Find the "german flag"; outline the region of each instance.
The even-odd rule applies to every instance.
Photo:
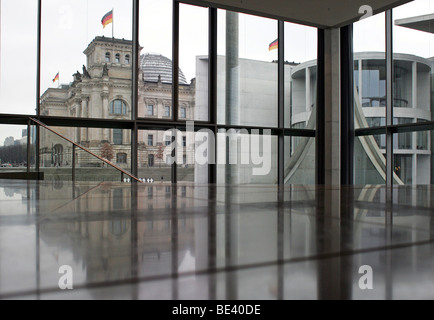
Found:
[[[105,26],[113,22],[113,10],[111,10],[111,11],[105,14],[102,19],[101,22],[103,26],[103,28],[107,27]]]
[[[270,43],[269,46],[269,51],[273,50],[278,48],[278,39],[276,39],[276,40]]]
[[[52,81],[53,81],[53,83],[59,80],[59,72],[58,72],[55,77],[54,77]]]

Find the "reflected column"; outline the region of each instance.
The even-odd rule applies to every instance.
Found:
[[[217,266],[217,230],[216,207],[216,191],[213,186],[209,186],[208,189],[208,239],[208,268],[209,272],[208,281],[208,300],[217,300],[217,294],[216,275],[215,271]]]
[[[393,220],[393,186],[386,186],[386,200],[385,223],[385,231],[386,229],[385,235],[386,239],[385,240],[386,246],[392,245]],[[384,265],[386,266],[385,287],[385,300],[393,300],[393,294],[392,285],[393,281],[392,270],[392,250],[386,250],[384,257],[385,258]]]
[[[317,189],[316,196],[317,200],[316,217],[316,229],[315,233],[317,246],[318,255],[325,255],[340,250],[340,227],[339,223],[340,209],[340,190],[336,188],[319,186]],[[340,286],[341,268],[340,257],[332,257],[325,259],[318,259],[317,266],[317,292],[319,300],[337,300],[341,299]]]
[[[178,227],[178,219],[177,188],[176,184],[172,184],[172,192],[171,215],[171,241],[172,263],[172,300],[179,300],[179,260],[178,262],[179,256],[179,250]]]
[[[34,206],[35,210],[36,232],[36,294],[37,300],[40,300],[41,284],[41,266],[40,268],[41,261],[41,257],[40,234],[40,220],[41,222],[40,215],[40,181],[36,181],[35,195],[35,199],[33,199]],[[31,197],[27,199],[31,202]]]
[[[238,281],[236,268],[238,264],[238,239],[239,219],[240,217],[238,208],[239,204],[236,202],[237,194],[234,194],[235,190],[227,185],[225,192],[225,253],[226,267],[228,270],[226,273],[226,300],[238,300]]]
[[[284,228],[285,224],[284,213],[284,187],[278,187],[278,197],[277,226],[277,234],[278,232],[277,241],[277,300],[284,300]],[[290,216],[292,213],[290,210]]]
[[[341,187],[341,193],[340,236],[340,251],[344,252],[348,250],[353,250],[355,246],[354,241],[354,189],[350,187]],[[340,256],[340,270],[341,274],[340,279],[340,295],[341,299],[351,300],[352,298],[353,270],[354,255]]]
[[[138,185],[134,181],[131,185],[131,218],[130,216],[131,222],[131,279],[138,279],[140,275],[139,273],[138,244],[138,217],[137,213],[138,205]],[[138,300],[139,296],[138,285],[135,280],[134,283],[131,287],[131,295],[133,300]]]

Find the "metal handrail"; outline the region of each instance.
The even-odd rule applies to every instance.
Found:
[[[75,147],[77,147],[93,156],[102,161],[108,165],[119,171],[124,175],[125,175],[138,182],[142,183],[144,182],[130,173],[119,167],[114,164],[106,159],[99,156],[82,146],[65,137],[59,133],[50,128],[39,120],[30,117],[29,119],[38,125],[46,129],[72,144]],[[75,159],[73,162],[73,170],[75,167]]]

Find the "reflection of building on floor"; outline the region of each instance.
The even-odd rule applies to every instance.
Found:
[[[132,118],[131,102],[132,92],[132,41],[101,37],[96,37],[84,52],[87,58],[87,65],[82,67],[82,72],[77,71],[73,76],[73,82],[67,85],[62,85],[58,88],[48,88],[41,98],[41,114],[50,116],[128,120]],[[140,60],[139,98],[139,117],[154,119],[172,119],[172,60],[157,54],[142,54]],[[131,136],[129,130],[92,128],[55,128],[56,131],[89,149],[100,156],[104,144],[109,143],[113,156],[111,161],[122,167],[129,168],[131,161]],[[170,139],[164,131],[144,130],[139,132],[139,167],[164,167],[169,150],[165,148]],[[41,163],[43,167],[64,166],[72,165],[72,146],[53,134],[42,130],[41,139]],[[195,82],[187,83],[180,69],[179,118],[188,120],[194,117]],[[98,167],[102,165],[100,161],[79,150],[77,154],[77,163],[79,167]],[[186,156],[192,157],[192,146],[186,146],[183,154],[179,153],[177,163],[182,165]]]
[[[41,239],[53,254],[53,258],[58,259],[55,253],[66,249],[74,254],[73,260],[86,271],[86,280],[94,282],[116,280],[130,277],[132,270],[136,270],[138,276],[143,277],[171,273],[174,232],[176,234],[178,266],[182,265],[183,260],[187,258],[189,254],[194,254],[195,227],[193,217],[187,213],[178,215],[174,220],[169,209],[172,205],[172,187],[164,185],[144,186],[139,188],[137,196],[137,210],[143,210],[150,213],[149,220],[145,214],[133,227],[131,223],[131,188],[127,185],[104,183],[96,187],[84,183],[75,185],[66,183],[61,186],[56,186],[53,181],[53,185],[47,184],[41,185],[39,198],[46,200],[39,210],[49,215],[58,217],[65,213],[73,211],[83,213],[80,208],[84,209],[87,218],[78,223],[58,222],[54,224],[49,222],[41,225]],[[178,186],[178,208],[191,208],[194,204],[194,187],[186,186]],[[72,192],[73,187],[78,196],[76,200],[68,201],[68,192]],[[102,211],[109,214],[111,218],[101,220],[98,216]],[[135,248],[132,248],[132,239],[136,239]],[[176,228],[172,225],[174,221],[179,224]],[[137,254],[137,261],[131,260]],[[92,249],[83,251],[83,247]],[[92,214],[96,213],[97,217],[93,218]]]

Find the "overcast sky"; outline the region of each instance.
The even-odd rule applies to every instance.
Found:
[[[52,80],[58,71],[60,75],[60,83],[69,84],[72,80],[72,74],[82,70],[82,65],[87,63],[83,52],[95,36],[112,37],[112,25],[115,38],[132,39],[132,0],[43,0],[42,23],[41,94],[48,88],[58,87]],[[0,94],[0,113],[30,114],[34,112],[37,97],[36,92],[36,25],[37,0],[1,0],[1,71]],[[149,0],[141,1],[140,16],[140,44],[143,48],[142,53],[148,52],[159,53],[172,58],[171,36],[172,30],[172,0]],[[195,60],[197,55],[206,55],[208,48],[208,9],[181,4],[180,9],[180,66],[188,81],[195,77]],[[277,60],[277,50],[269,51],[268,44],[277,38],[277,24],[275,20],[240,14],[240,57],[268,61]],[[285,28],[286,43],[285,50],[285,60],[299,62],[316,59],[316,29],[288,23]],[[357,22],[354,28],[354,51],[384,51],[384,13],[377,16]],[[426,58],[434,56],[434,43],[432,34],[400,27],[394,29],[394,47],[396,52],[416,54]],[[394,10],[394,19],[434,13],[434,0],[417,0]],[[218,16],[219,30],[218,54],[225,54],[225,12],[219,9]],[[21,127],[13,126],[1,126],[0,131],[0,146],[6,137],[13,136],[17,139],[21,137]],[[100,18],[114,8],[114,24],[103,29]]]

